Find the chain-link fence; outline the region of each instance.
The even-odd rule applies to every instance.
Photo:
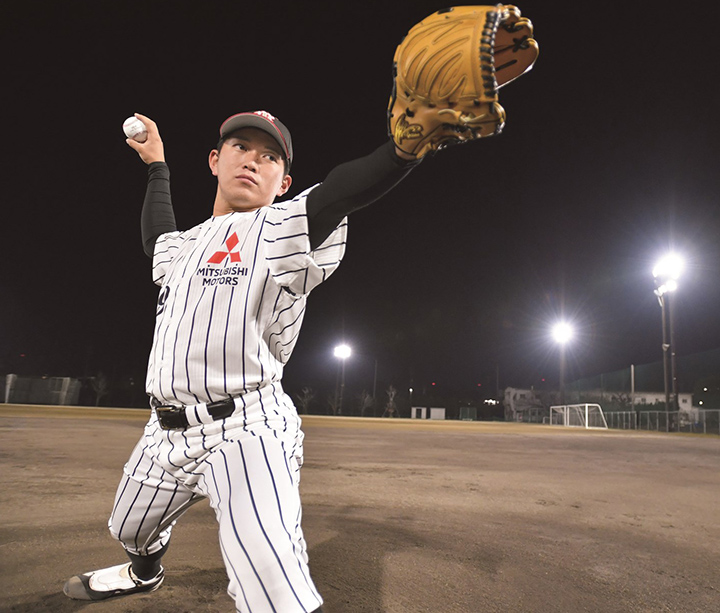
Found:
[[[625,429],[646,430],[664,432],[687,432],[720,435],[720,410],[695,410],[690,413],[663,411],[609,411],[604,413],[609,428],[616,429]]]

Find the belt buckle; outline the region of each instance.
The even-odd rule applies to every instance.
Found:
[[[163,430],[168,430],[185,429],[187,422],[184,409],[171,405],[161,405],[154,408],[158,418],[159,424]],[[177,418],[176,423],[172,423],[175,419],[173,418]]]

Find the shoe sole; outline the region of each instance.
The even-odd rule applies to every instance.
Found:
[[[93,601],[106,600],[112,598],[139,593],[155,591],[160,587],[164,579],[163,575],[157,583],[147,586],[139,586],[124,590],[114,590],[107,592],[101,592],[91,589],[89,585],[89,576],[85,575],[71,577],[65,584],[63,588],[64,594],[70,598],[76,600]]]

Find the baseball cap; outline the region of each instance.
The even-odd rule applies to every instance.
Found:
[[[245,112],[237,114],[230,117],[223,122],[220,128],[220,136],[223,138],[242,128],[250,127],[259,129],[264,131],[274,138],[280,146],[288,162],[288,166],[292,163],[293,153],[292,141],[290,133],[286,126],[278,119],[268,112],[260,110],[261,111]]]

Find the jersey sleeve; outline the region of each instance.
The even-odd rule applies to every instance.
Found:
[[[347,232],[347,217],[343,218],[325,240],[313,251],[310,245],[306,205],[308,195],[315,185],[291,200],[269,206],[264,222],[264,238],[266,258],[272,275],[277,284],[296,296],[302,296],[307,294],[331,275],[339,265],[345,253]]]
[[[152,274],[154,283],[161,286],[168,268],[168,266],[180,247],[183,240],[183,232],[175,231],[159,235],[155,244]]]

